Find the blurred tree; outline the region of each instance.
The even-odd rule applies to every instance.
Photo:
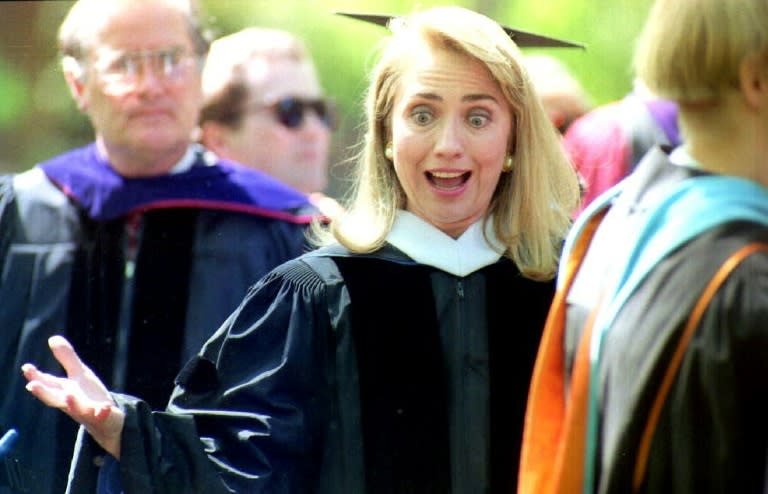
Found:
[[[3,91],[0,95],[0,126],[10,126],[13,121],[19,117],[23,108],[23,102],[27,99],[26,92],[28,85],[25,81],[19,80],[20,74],[16,73],[13,68],[9,66],[7,60],[0,60],[0,87]]]
[[[500,18],[520,19],[526,23],[524,27],[584,43],[587,50],[548,50],[549,54],[557,56],[569,67],[597,103],[603,103],[623,96],[632,87],[632,76],[631,61],[634,42],[652,2],[648,0],[547,0],[543,2],[523,1],[506,2],[507,7],[500,14]]]
[[[56,57],[56,33],[57,27],[72,2],[47,0],[43,1],[18,1],[0,2],[0,109],[0,172],[24,170],[40,160],[46,158],[89,138],[90,128],[86,119],[79,114],[74,104],[70,100],[58,67]]]
[[[332,178],[331,195],[343,193],[348,158],[353,154],[360,139],[361,104],[375,45],[387,35],[384,28],[332,14],[336,9],[364,12],[409,13],[416,5],[420,8],[438,5],[453,4],[472,8],[511,26],[584,43],[588,50],[548,49],[544,51],[563,60],[574,72],[598,103],[621,97],[631,86],[630,59],[634,40],[652,0],[457,0],[451,1],[421,0],[211,0],[199,0],[215,35],[227,34],[249,25],[272,26],[292,31],[306,40],[317,62],[321,78],[329,94],[337,99],[341,110],[341,127],[334,140]],[[41,160],[92,139],[90,126],[71,101],[57,65],[55,38],[58,26],[73,1],[30,1],[0,2],[0,172],[24,170]]]

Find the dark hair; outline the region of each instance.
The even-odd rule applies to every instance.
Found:
[[[220,123],[228,126],[234,128],[238,126],[242,118],[243,108],[243,102],[248,98],[249,90],[244,80],[240,79],[235,82],[228,84],[225,90],[220,91],[207,100],[201,109],[199,120],[201,122],[211,121]]]

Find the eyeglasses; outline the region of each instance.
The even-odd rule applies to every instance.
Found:
[[[247,106],[244,112],[259,111],[263,109],[270,109],[279,123],[289,129],[299,129],[304,123],[306,112],[311,109],[318,117],[326,127],[332,130],[336,128],[337,122],[337,112],[335,103],[327,99],[305,99],[290,97],[279,100],[272,104],[259,104]]]
[[[94,62],[93,67],[97,75],[106,87],[114,91],[125,91],[135,87],[141,77],[146,75],[149,71],[164,83],[178,83],[185,79],[196,65],[198,57],[187,53],[181,48],[168,49],[152,51],[145,50],[125,52],[115,51],[101,57]]]

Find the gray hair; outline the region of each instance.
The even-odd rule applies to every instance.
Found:
[[[96,41],[96,37],[100,29],[109,17],[117,12],[124,6],[141,1],[148,2],[162,3],[176,7],[187,18],[189,35],[197,55],[203,57],[207,54],[210,44],[209,40],[210,36],[205,30],[200,19],[199,9],[195,0],[78,0],[71,8],[59,28],[58,37],[59,50],[64,59],[83,61]]]

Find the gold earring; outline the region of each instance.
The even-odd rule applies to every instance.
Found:
[[[513,169],[514,161],[512,155],[507,155],[504,162],[503,167],[503,171],[505,172],[509,172]]]
[[[387,143],[384,150],[384,154],[387,159],[391,161],[392,161],[393,157],[393,147],[391,142]]]

